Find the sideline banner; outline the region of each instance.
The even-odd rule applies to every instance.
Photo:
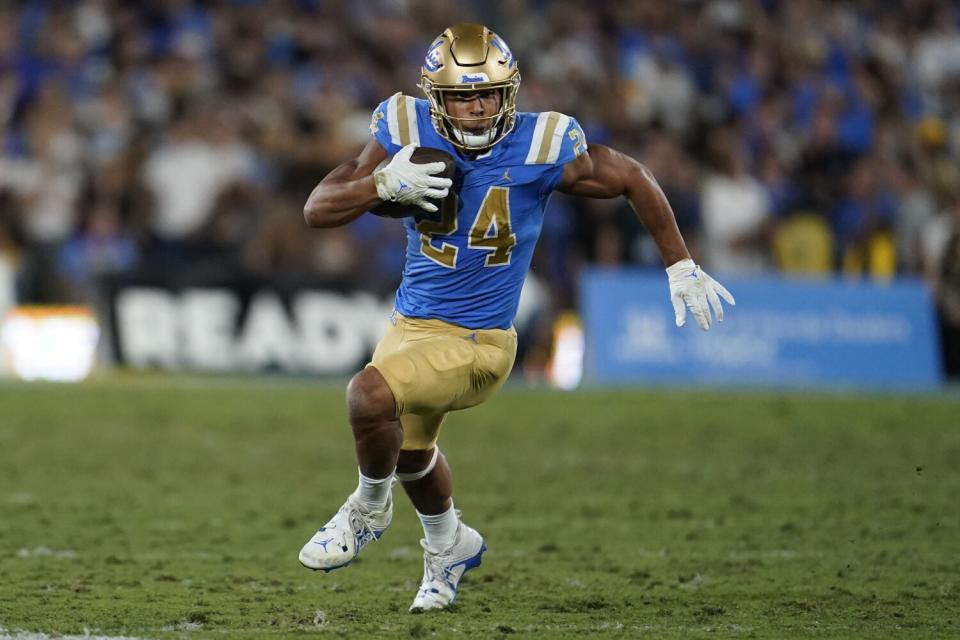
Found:
[[[229,282],[189,284],[131,279],[113,279],[104,286],[106,311],[113,358],[117,363],[136,368],[183,369],[214,372],[267,371],[301,374],[341,375],[355,372],[364,365],[387,326],[394,296],[378,296],[372,293],[296,286],[286,287],[239,278]]]
[[[588,269],[581,280],[581,308],[586,334],[585,376],[590,383],[620,383],[643,382],[685,385],[708,384],[728,385],[933,390],[941,384],[940,357],[932,301],[921,281],[905,280],[884,284],[842,281],[809,281],[774,278],[748,279],[719,278],[738,300],[734,309],[725,304],[726,320],[703,333],[689,314],[685,327],[676,328],[666,277],[661,272],[632,270],[613,271]]]

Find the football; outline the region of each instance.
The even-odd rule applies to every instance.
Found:
[[[410,161],[420,165],[434,162],[442,162],[446,165],[444,170],[436,175],[442,177],[453,179],[455,170],[455,162],[453,157],[448,153],[442,150],[428,147],[419,147],[414,150]],[[414,205],[407,205],[395,202],[385,201],[370,211],[374,214],[382,217],[401,218],[426,213],[421,207]],[[445,207],[456,206],[456,194],[450,189],[447,197],[443,201],[431,200],[442,213]],[[384,160],[377,169],[390,162],[392,156]]]

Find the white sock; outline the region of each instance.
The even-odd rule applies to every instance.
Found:
[[[357,497],[360,505],[369,511],[381,511],[385,508],[392,486],[393,473],[382,479],[375,479],[366,477],[358,469],[359,480],[358,487],[354,493]]]
[[[438,553],[450,548],[454,542],[459,520],[452,504],[444,513],[433,515],[417,514],[423,526],[427,545],[431,551]]]

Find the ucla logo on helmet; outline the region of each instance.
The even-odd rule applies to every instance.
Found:
[[[439,51],[440,46],[443,44],[444,40],[442,37],[436,40],[427,51],[424,63],[424,68],[429,72],[435,72],[441,68],[442,62]]]
[[[508,64],[511,68],[516,62],[513,58],[511,51],[507,45],[500,37],[495,35],[491,39],[491,45],[498,49],[503,57],[503,61]]]
[[[489,78],[486,73],[481,72],[473,74],[462,74],[459,76],[458,83],[477,83],[490,82]]]

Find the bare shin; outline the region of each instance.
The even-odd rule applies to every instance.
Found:
[[[444,456],[440,453],[432,470],[421,478],[414,480],[401,480],[404,489],[418,513],[426,515],[437,515],[450,509],[453,484],[451,471]],[[427,450],[401,450],[398,460],[397,474],[416,474],[427,468],[433,458],[435,449]]]

